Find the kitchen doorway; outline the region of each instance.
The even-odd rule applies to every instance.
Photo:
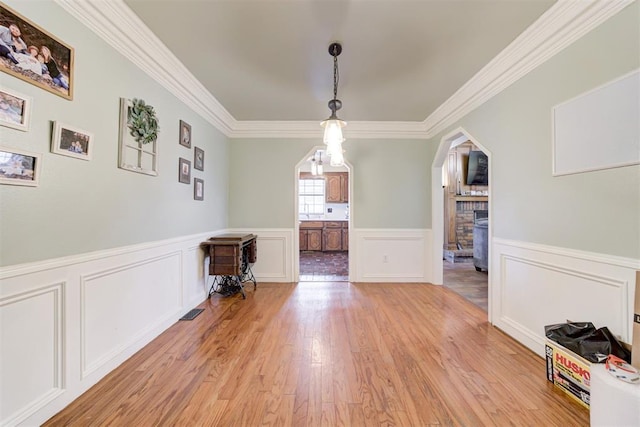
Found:
[[[325,152],[325,146],[313,148],[296,166],[296,228],[297,242],[294,258],[298,281],[317,282],[335,281],[349,282],[349,236],[351,211],[349,201],[351,192],[350,177],[350,166],[346,164],[342,166],[331,166]]]

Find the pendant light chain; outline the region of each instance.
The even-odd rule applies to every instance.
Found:
[[[334,47],[334,55],[333,53],[334,61],[334,100],[338,99],[337,98],[337,90],[339,79],[339,75],[337,58],[336,49],[338,49]]]

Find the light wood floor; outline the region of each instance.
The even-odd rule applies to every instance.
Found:
[[[257,290],[247,292],[247,299],[214,297],[200,306],[207,309],[194,320],[178,322],[44,425],[49,426],[291,426],[343,425],[348,426],[426,426],[588,426],[590,414],[547,382],[543,360],[486,322],[486,312],[446,288],[422,284],[360,284],[315,282],[295,284],[259,284]]]

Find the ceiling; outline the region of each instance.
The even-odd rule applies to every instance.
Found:
[[[333,96],[333,60],[327,49],[331,42],[340,41],[344,51],[338,58],[340,77],[337,96],[344,103],[338,117],[348,121],[422,121],[554,4],[553,0],[356,0],[281,0],[124,0],[126,4],[237,121],[297,121],[320,120],[330,115],[327,103]]]

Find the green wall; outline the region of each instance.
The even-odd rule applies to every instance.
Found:
[[[69,101],[7,74],[0,72],[0,85],[32,97],[33,103],[30,131],[26,132],[0,127],[0,145],[43,154],[42,171],[38,188],[0,185],[0,265],[4,266],[88,252],[227,228],[229,140],[207,122],[52,1],[27,2],[12,0],[5,4],[75,48],[75,84],[74,99]],[[118,169],[119,97],[141,98],[155,107],[160,123],[158,176],[154,177]],[[50,153],[51,127],[54,120],[92,132],[95,138],[93,157],[90,162]],[[181,118],[192,125],[193,145],[205,149],[205,172],[192,170],[192,178],[199,177],[205,180],[205,201],[193,201],[193,184],[178,183],[178,158],[183,157],[193,162],[193,150],[178,145],[178,129]]]
[[[552,107],[630,72],[640,67],[640,26],[638,1],[631,5],[542,65],[451,127],[451,129],[461,126],[492,153],[491,190],[493,205],[493,232],[495,237],[569,248],[640,259],[640,166],[634,166],[556,177],[552,177]],[[441,135],[429,142],[433,144],[440,144]]]
[[[431,221],[430,199],[431,195],[431,164],[436,147],[421,140],[367,140],[347,139],[343,144],[346,160],[354,167],[349,176],[353,183],[353,191],[350,203],[353,210],[352,221],[357,228],[428,228]],[[294,223],[295,201],[295,167],[313,147],[322,145],[320,131],[317,139],[234,139],[231,146],[230,190],[230,213],[229,224],[233,227],[291,228]],[[344,132],[348,139],[348,126]]]

